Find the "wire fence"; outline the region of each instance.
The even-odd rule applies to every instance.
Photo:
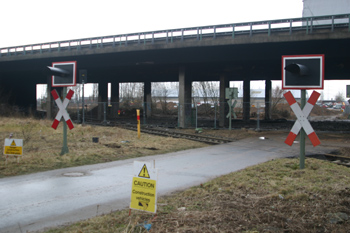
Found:
[[[258,101],[245,103],[241,100],[237,100],[231,103],[231,110],[228,102],[210,103],[199,103],[195,104],[191,103],[181,105],[181,104],[173,102],[155,102],[151,103],[133,102],[124,103],[122,102],[93,102],[85,103],[83,108],[82,102],[76,101],[69,104],[67,110],[72,120],[76,123],[83,123],[95,122],[103,124],[108,124],[111,122],[126,124],[136,124],[136,109],[140,109],[141,124],[148,125],[160,125],[166,127],[180,127],[180,119],[184,118],[186,127],[211,127],[215,128],[224,127],[228,127],[230,118],[232,123],[240,120],[256,122],[256,127],[259,128],[259,122],[265,121],[288,120],[294,121],[297,119],[295,115],[287,102],[283,100],[276,102],[265,103],[264,101]],[[350,106],[344,102],[336,103],[319,103],[315,105],[308,117],[309,121],[326,121],[343,120],[347,121],[350,113]],[[53,112],[53,117],[58,110],[56,106]],[[247,109],[248,113],[245,115],[243,105]],[[183,110],[184,114],[180,115]]]

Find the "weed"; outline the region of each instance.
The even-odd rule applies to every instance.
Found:
[[[0,136],[6,139],[12,132],[14,138],[24,138],[23,155],[18,166],[16,159],[9,159],[6,167],[5,164],[5,158],[0,156],[0,177],[4,177],[60,168],[107,162],[112,161],[175,151],[206,146],[205,144],[186,140],[177,139],[146,135],[142,135],[141,139],[137,139],[137,135],[132,131],[113,128],[85,126],[77,125],[72,131],[68,133],[68,141],[69,153],[63,156],[60,156],[62,145],[62,123],[55,131],[51,127],[51,121],[19,118],[12,118],[0,117]],[[92,143],[92,137],[100,137],[100,143]],[[150,150],[146,148],[157,148],[157,150]],[[130,143],[121,143],[121,141],[127,141]]]

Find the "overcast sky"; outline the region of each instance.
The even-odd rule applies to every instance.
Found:
[[[303,0],[177,0],[173,1],[155,0],[123,0],[101,0],[97,1],[91,0],[61,0],[57,1],[47,0],[0,0],[0,19],[1,25],[0,48],[30,44],[93,37],[158,30],[221,24],[277,19],[302,17]],[[344,88],[324,88],[325,98],[329,98],[339,92],[345,93],[345,85],[341,84]]]
[[[1,27],[0,48],[12,46],[81,38],[111,35],[178,28],[253,21],[288,18],[301,17],[303,4],[301,0],[177,0],[173,1],[155,0],[98,0],[61,0],[57,1],[47,0],[1,0],[0,5],[1,12],[0,17]]]

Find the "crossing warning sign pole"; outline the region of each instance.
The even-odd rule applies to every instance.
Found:
[[[307,135],[312,143],[314,147],[320,144],[320,141],[318,137],[307,118],[318,99],[321,94],[313,90],[313,92],[306,104],[306,90],[301,90],[301,101],[300,108],[295,99],[290,91],[284,94],[284,96],[295,114],[297,118],[297,120],[294,124],[285,142],[285,143],[291,147],[300,130],[300,167],[301,169],[305,168],[305,136]]]
[[[320,95],[318,92],[314,91],[306,104],[306,90],[315,89],[323,89],[324,83],[324,61],[325,59],[323,54],[316,55],[298,55],[282,56],[282,89],[297,89],[301,90],[301,96],[300,107],[290,91],[284,94],[287,101],[295,114],[297,119],[285,141],[285,143],[291,146],[300,130],[300,169],[305,169],[305,137],[308,136],[314,146],[320,145],[320,141],[307,118]]]
[[[63,89],[63,95],[64,101],[62,102],[56,90],[53,90],[51,93],[59,109],[59,111],[56,116],[52,125],[52,128],[56,129],[62,117],[63,117],[65,121],[63,123],[63,144],[62,148],[61,155],[63,155],[69,152],[67,141],[67,124],[70,130],[74,128],[74,126],[72,122],[66,109],[70,100],[74,93],[74,91],[70,90],[69,91],[67,95],[67,89],[65,86]]]
[[[63,103],[61,100],[56,90],[53,90],[51,93],[54,99],[59,110],[52,125],[52,128],[56,129],[62,117],[64,118],[63,127],[63,145],[61,155],[63,155],[69,152],[67,144],[67,124],[70,130],[71,129],[75,128],[72,122],[66,109],[70,100],[74,93],[74,91],[70,90],[67,95],[67,86],[76,86],[76,73],[77,61],[68,61],[66,62],[53,62],[52,67],[48,66],[44,69],[44,73],[52,76],[52,87],[63,87]]]
[[[297,117],[297,120],[293,126],[285,142],[287,144],[291,146],[300,130],[303,129],[305,133],[306,133],[313,145],[314,146],[316,146],[320,144],[320,142],[316,134],[307,118],[318,99],[320,95],[321,94],[315,91],[314,91],[308,101],[305,104],[306,98],[306,93],[302,92],[301,101],[301,105],[302,109],[301,109],[290,91],[284,94],[284,95],[288,103]]]

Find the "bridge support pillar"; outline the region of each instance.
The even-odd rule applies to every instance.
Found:
[[[229,82],[228,78],[226,74],[222,74],[220,77],[220,95],[219,100],[220,104],[219,111],[219,127],[224,127],[228,125],[228,120],[226,117],[229,111],[227,101],[226,103],[225,95],[225,91],[229,86]]]
[[[243,82],[243,121],[248,122],[250,121],[250,79],[246,78]]]
[[[179,98],[178,115],[179,127],[181,128],[185,128],[191,125],[191,97],[192,85],[192,81],[188,75],[185,71],[185,67],[180,67],[179,70]]]
[[[98,115],[97,117],[99,121],[105,120],[104,119],[105,114],[107,114],[107,110],[108,106],[107,107],[108,101],[108,83],[104,81],[100,81],[98,85]]]
[[[272,84],[271,80],[266,80],[265,83],[265,120],[270,120],[271,118],[271,94]]]
[[[150,118],[152,114],[152,107],[151,109],[152,103],[151,86],[151,82],[147,81],[149,82],[144,82],[144,108],[145,114],[147,118]]]
[[[51,120],[53,115],[53,101],[51,93],[51,86],[52,78],[53,77],[49,76],[47,78],[47,87],[46,91],[47,95],[46,100],[46,118],[49,120]]]
[[[119,105],[119,82],[115,82],[115,81],[111,83],[111,103],[112,107],[110,115],[113,118],[111,119],[115,119],[118,115]]]

